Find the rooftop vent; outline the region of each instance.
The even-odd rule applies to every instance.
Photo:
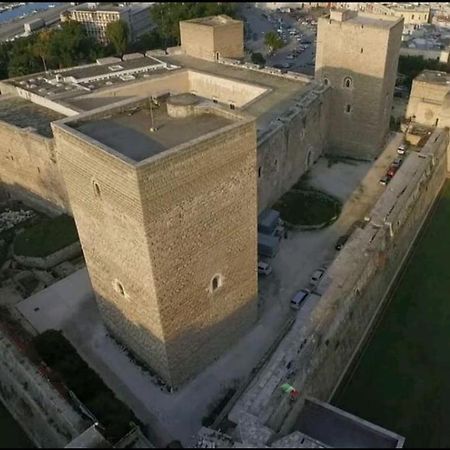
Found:
[[[120,78],[124,81],[130,81],[135,79],[135,76],[134,76],[130,74],[125,74],[127,75],[122,75]]]
[[[107,81],[106,80],[105,85],[112,85],[113,84],[112,81]]]
[[[124,66],[118,65],[112,65],[114,66],[109,66],[108,69],[112,71],[117,71],[125,69],[122,67]]]

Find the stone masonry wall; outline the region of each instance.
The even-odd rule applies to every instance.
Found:
[[[144,209],[145,225],[162,325],[167,351],[171,381],[175,384],[180,384],[227,350],[253,325],[257,318],[257,238],[256,234],[257,224],[256,146],[255,125],[253,120],[247,120],[221,129],[209,138],[198,139],[154,162],[139,168],[139,181]],[[219,288],[212,292],[212,278],[220,276]]]
[[[70,208],[64,184],[58,166],[58,156],[54,140],[39,135],[27,129],[23,129],[0,121],[0,181],[12,196],[25,199],[30,199],[32,203],[40,202],[39,198],[60,210],[70,212]]]
[[[285,192],[291,188],[322,154],[326,148],[328,136],[330,89],[322,86],[305,95],[295,108],[279,118],[268,130],[258,137],[258,212],[272,206]]]
[[[263,369],[235,406],[229,417],[238,423],[241,410],[258,417],[260,423],[285,433],[290,431],[302,406],[302,402],[291,404],[278,386],[287,381],[296,387],[302,394],[328,401],[332,395],[364,338],[419,231],[447,176],[447,150],[449,142],[448,133],[441,129],[433,134],[420,154],[411,153],[371,213],[371,220],[364,229],[357,229],[328,270],[327,275],[319,287],[323,291],[323,295],[307,323],[301,326],[296,323]]]
[[[210,26],[198,24],[187,21],[182,21],[179,23],[180,29],[181,45],[183,50],[186,54],[194,57],[211,61],[215,60],[214,51],[214,28]]]
[[[0,399],[36,446],[43,448],[59,448],[63,447],[87,428],[87,424],[60,395],[43,377],[35,367],[16,349],[14,345],[4,333],[0,330],[0,352],[2,356],[0,360]]]

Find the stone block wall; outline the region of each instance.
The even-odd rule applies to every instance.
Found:
[[[254,121],[224,110],[223,114],[235,119],[233,124],[137,164],[131,164],[62,124],[54,126],[55,138],[61,153],[61,165],[91,280],[105,323],[120,340],[170,384],[179,385],[230,347],[254,322],[257,316],[256,205],[256,142]],[[212,292],[212,278],[218,277],[218,290]]]
[[[33,365],[15,348],[15,344],[0,330],[0,352],[2,356],[0,360],[0,399],[33,442],[40,448],[62,448],[89,426],[85,421],[60,395],[45,379]]]
[[[292,404],[279,388],[281,384],[287,381],[303,394],[312,396],[325,401],[330,399],[370,328],[383,302],[447,176],[447,152],[449,141],[448,132],[438,129],[430,138],[420,154],[411,154],[371,212],[371,220],[364,229],[357,229],[328,270],[323,295],[307,322],[302,325],[296,323],[278,348],[230,413],[230,419],[238,424],[243,411],[257,416],[261,423],[283,433],[290,431],[303,404],[299,402]]]
[[[393,26],[367,24],[351,19],[333,20],[326,18],[320,18],[318,27],[316,69],[316,78],[331,86],[332,96],[329,126],[329,152],[364,159],[371,159],[378,155],[384,144],[389,125],[402,31],[402,20]]]
[[[70,208],[63,180],[60,173],[58,163],[58,153],[53,139],[41,136],[29,129],[25,129],[0,121],[0,181],[5,189],[11,196],[28,201],[32,204],[38,203],[45,208],[55,207],[56,209],[70,213]]]
[[[303,97],[299,103],[290,111],[285,114],[264,132],[258,138],[258,212],[272,206],[286,191],[290,189],[323,153],[327,146],[330,100],[330,91],[328,87],[318,86]]]

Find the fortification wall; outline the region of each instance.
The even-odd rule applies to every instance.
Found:
[[[242,410],[257,417],[261,424],[266,424],[276,431],[289,432],[302,406],[302,401],[292,404],[281,390],[280,385],[287,381],[296,387],[302,394],[312,396],[322,400],[329,400],[361,344],[386,296],[447,176],[447,151],[449,140],[448,133],[440,129],[435,131],[420,154],[411,154],[397,174],[372,211],[370,223],[363,229],[356,230],[329,269],[319,288],[323,294],[317,306],[306,323],[302,325],[295,323],[270,360],[235,406],[230,414],[230,419],[237,423]]]
[[[62,448],[89,426],[46,380],[39,372],[37,368],[29,362],[27,358],[17,350],[15,346],[6,335],[0,329],[0,352],[1,356],[0,363],[0,400],[10,412],[36,446],[43,448]]]
[[[320,157],[327,145],[329,112],[330,89],[324,86],[318,86],[303,97],[301,101],[293,108],[289,110],[258,136],[258,212],[273,205],[312,165]]]
[[[64,183],[58,167],[58,155],[54,140],[41,136],[29,129],[20,128],[0,121],[0,149],[1,153],[0,176],[0,182],[11,197],[23,200],[37,207],[52,210],[56,209],[70,213],[70,208]]]

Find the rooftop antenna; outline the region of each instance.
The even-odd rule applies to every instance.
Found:
[[[150,96],[149,101],[149,105],[150,113],[151,123],[150,132],[154,132],[158,130],[157,129],[154,125],[154,120],[152,104],[153,102],[152,98]]]

